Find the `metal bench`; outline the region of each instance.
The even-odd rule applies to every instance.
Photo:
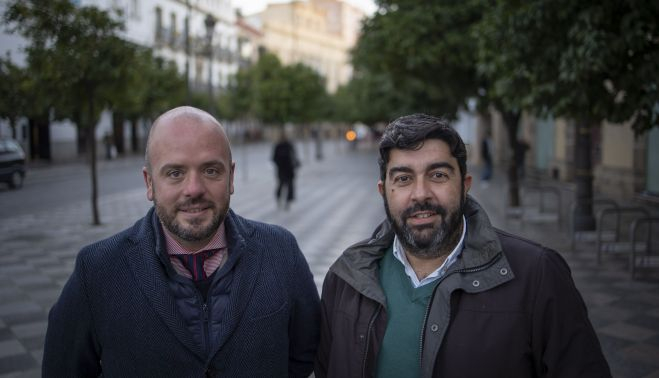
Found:
[[[636,218],[645,217],[650,217],[650,213],[646,208],[632,206],[628,207],[618,207],[614,208],[609,208],[602,210],[599,214],[598,223],[596,248],[597,252],[597,263],[600,265],[603,253],[615,254],[624,253],[632,253],[631,231],[629,235],[622,235],[621,230],[623,216],[633,222]],[[606,219],[612,217],[614,227],[606,230],[613,231],[613,240],[609,240],[611,237],[604,233],[604,229],[607,224]]]
[[[655,257],[659,257],[659,217],[642,217],[634,220],[630,227],[631,245],[630,260],[629,267],[632,280],[636,273],[637,263],[640,259],[641,264],[646,267],[651,265]],[[644,238],[638,236],[640,231],[645,231]]]
[[[560,226],[562,218],[561,209],[562,209],[561,200],[561,194],[559,189],[555,187],[539,184],[532,184],[523,186],[522,202],[522,206],[515,208],[508,208],[506,212],[507,216],[511,218],[517,219],[522,222],[521,225],[523,226],[525,222],[540,223],[555,223]],[[537,195],[537,201],[532,201],[528,198],[533,194]]]
[[[581,242],[588,243],[595,243],[598,238],[598,232],[599,224],[596,223],[596,230],[577,231],[574,219],[578,209],[578,205],[576,201],[571,205],[570,214],[570,223],[569,228],[571,236],[571,251],[576,251],[576,245]],[[618,208],[618,205],[616,201],[610,199],[600,198],[596,198],[588,201],[583,201],[579,203],[581,206],[591,204],[596,212],[596,221],[599,219],[601,211],[608,208]],[[603,240],[612,241],[615,239],[615,234],[612,230],[602,231],[600,236]]]

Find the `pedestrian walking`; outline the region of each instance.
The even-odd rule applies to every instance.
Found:
[[[321,339],[315,367],[315,377],[459,377],[463,378],[520,377],[612,377],[583,301],[572,280],[568,266],[559,254],[538,244],[494,228],[478,202],[468,194],[473,178],[466,172],[467,154],[462,138],[444,120],[423,114],[400,117],[387,126],[380,143],[380,177],[378,188],[383,200],[387,216],[369,238],[348,248],[331,267],[323,284],[321,303]]]
[[[114,156],[113,155],[113,151],[114,143],[112,134],[108,132],[106,132],[103,137],[103,142],[105,149],[105,156],[106,160],[112,160]]]
[[[278,206],[288,210],[291,202],[295,199],[295,186],[294,181],[296,171],[300,164],[294,146],[288,139],[285,131],[282,130],[279,140],[274,147],[273,151],[272,160],[276,166],[277,176],[277,185],[275,195]]]
[[[78,254],[74,270],[50,313],[43,355],[43,376],[48,377],[306,377],[311,373],[319,334],[319,300],[313,277],[293,235],[281,227],[245,219],[230,209],[230,197],[233,193],[235,165],[226,131],[210,114],[192,107],[179,107],[162,114],[152,125],[147,143],[143,172],[147,197],[155,206],[133,226],[107,239],[88,245]]]
[[[483,161],[483,170],[481,175],[482,183],[487,184],[492,177],[493,171],[492,146],[492,142],[489,130],[484,137],[481,142],[481,157]]]
[[[514,154],[515,163],[517,168],[518,177],[522,180],[525,176],[525,160],[526,154],[530,147],[528,143],[523,139],[519,139],[516,144]]]

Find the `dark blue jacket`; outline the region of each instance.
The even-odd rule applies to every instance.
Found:
[[[225,221],[230,259],[224,266],[210,277],[213,281],[205,304],[190,281],[176,275],[164,255],[164,238],[155,214],[153,209],[132,227],[114,236],[86,247],[78,255],[75,268],[59,299],[50,312],[42,368],[44,377],[152,377],[202,377],[206,376],[243,377],[307,377],[311,372],[318,341],[319,299],[312,275],[293,235],[280,227],[247,220],[230,211]]]

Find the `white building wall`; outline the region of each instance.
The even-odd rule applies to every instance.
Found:
[[[190,62],[190,83],[206,88],[209,78],[209,62],[204,50],[191,50],[190,57],[186,56],[183,41],[186,17],[190,19],[190,39],[205,42],[206,34],[205,18],[209,13],[217,20],[213,35],[214,55],[211,80],[216,95],[229,84],[229,77],[238,71],[238,63],[236,17],[230,0],[78,0],[74,2],[81,6],[96,6],[102,9],[119,11],[125,24],[125,29],[121,34],[127,40],[139,45],[153,47],[156,55],[175,62],[180,72],[184,74],[186,61]],[[60,161],[75,158],[77,130],[74,124],[65,121],[51,123],[51,147],[53,161]],[[0,29],[0,54],[5,57],[9,51],[16,64],[25,64],[25,55],[21,50],[27,45],[23,37],[6,33],[4,29]],[[171,30],[173,26],[180,38],[180,48],[172,48],[166,45],[156,46],[156,8],[161,8],[163,30]],[[106,110],[102,115],[96,130],[96,137],[99,142],[106,133],[112,131],[112,114]],[[6,137],[12,134],[7,121],[0,119],[0,136]],[[28,128],[21,125],[18,129],[19,140],[26,148],[28,135],[23,131]],[[0,0],[0,12],[4,13],[7,0]],[[140,129],[141,137],[145,137],[145,130]],[[129,136],[130,132],[126,129],[125,136]],[[175,25],[170,24],[175,19]]]

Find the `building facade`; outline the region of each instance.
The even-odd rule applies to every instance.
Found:
[[[325,78],[327,90],[332,93],[341,85],[347,83],[352,76],[352,67],[350,61],[350,50],[356,43],[361,25],[361,21],[365,16],[364,12],[353,6],[339,0],[310,0],[276,4],[269,4],[263,12],[246,18],[250,23],[263,32],[263,45],[266,50],[276,55],[285,65],[297,63],[302,63],[312,68]]]
[[[189,88],[217,96],[228,86],[231,76],[237,72],[240,62],[239,46],[235,11],[230,0],[74,0],[77,6],[92,6],[111,11],[124,22],[125,28],[121,34],[124,39],[141,46],[151,47],[156,55],[170,61],[174,61],[179,70],[187,79]],[[76,145],[77,133],[76,126],[68,122],[52,122],[49,129],[49,146],[50,156],[44,157],[30,154],[30,133],[24,119],[17,129],[16,137],[19,141],[33,158],[45,158],[52,161],[65,161],[78,158]],[[13,60],[20,64],[24,63],[24,56],[21,50],[27,45],[19,36],[0,33],[0,52],[3,56],[10,52]],[[96,140],[100,142],[106,134],[112,132],[112,112],[105,111],[96,129]],[[8,125],[0,120],[0,136],[6,137],[11,134]],[[147,132],[147,124],[139,130],[139,139],[144,140]],[[129,125],[124,125],[125,130],[121,135],[130,136]],[[5,0],[0,0],[0,11],[4,12]],[[101,154],[104,148],[99,148]]]
[[[655,128],[639,135],[635,134],[630,123],[615,124],[605,121],[592,131],[592,144],[591,153],[593,172],[593,186],[597,196],[606,197],[626,202],[639,201],[659,203],[659,128]],[[575,174],[575,152],[578,147],[574,141],[578,125],[575,121],[562,118],[539,118],[525,113],[521,118],[518,138],[526,141],[530,146],[524,162],[527,172],[532,172],[537,177],[556,180],[569,184],[574,182]],[[481,131],[485,128],[490,128],[493,132],[495,161],[503,168],[511,157],[505,126],[499,114],[494,110],[487,122],[480,118],[478,127]],[[479,164],[481,159],[476,153],[472,162]]]
[[[204,90],[210,84],[216,90],[223,90],[228,84],[230,76],[237,72],[238,64],[238,44],[236,28],[236,15],[230,0],[78,0],[81,5],[99,6],[99,8],[119,11],[125,24],[124,38],[138,45],[152,47],[156,55],[175,62],[181,73],[187,76],[188,82],[193,89]]]

